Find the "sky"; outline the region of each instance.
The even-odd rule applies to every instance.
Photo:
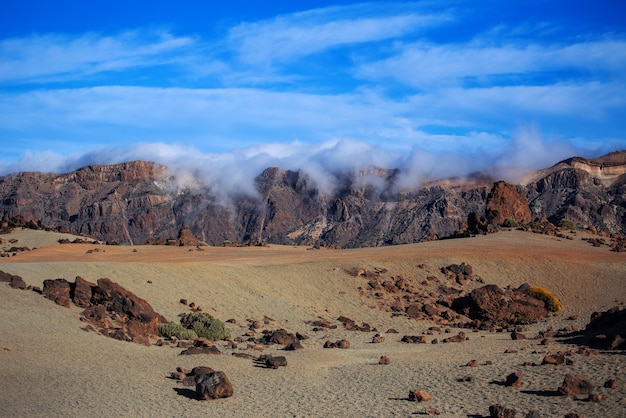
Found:
[[[325,173],[371,165],[403,169],[408,183],[428,178],[468,174],[475,171],[494,170],[504,176],[545,167],[575,155],[591,157],[626,148],[626,9],[619,0],[465,1],[367,2],[335,1],[209,2],[187,1],[62,1],[4,0],[0,7],[0,175],[18,171],[66,172],[88,164],[107,164],[137,159],[150,160],[205,174],[209,180],[234,188],[270,165],[319,173],[321,183]]]

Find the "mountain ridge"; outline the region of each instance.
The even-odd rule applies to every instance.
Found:
[[[86,235],[111,243],[127,244],[162,243],[179,235],[182,229],[188,229],[200,240],[216,246],[227,240],[242,243],[268,243],[306,245],[317,244],[341,247],[356,247],[404,244],[496,229],[508,218],[517,223],[528,223],[530,219],[543,218],[555,224],[565,218],[579,226],[609,233],[626,234],[626,151],[618,151],[593,159],[574,157],[559,162],[551,167],[536,171],[518,184],[507,184],[480,173],[463,178],[432,180],[418,187],[401,189],[396,185],[400,170],[366,167],[356,171],[334,174],[335,190],[320,190],[313,178],[303,170],[287,170],[269,166],[253,180],[256,196],[233,190],[226,201],[211,186],[194,177],[194,187],[180,187],[176,176],[165,165],[140,160],[108,165],[90,165],[65,174],[22,172],[0,177],[0,218],[6,222],[17,219],[64,231]],[[478,221],[470,225],[470,218]]]

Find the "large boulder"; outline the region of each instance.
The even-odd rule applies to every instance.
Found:
[[[593,390],[593,384],[585,377],[581,375],[575,374],[567,374],[564,379],[562,385],[558,388],[558,392],[562,394],[567,396],[572,395],[589,395]]]
[[[474,320],[480,320],[483,327],[502,326],[531,323],[546,317],[548,313],[544,302],[534,298],[519,290],[504,290],[495,285],[488,285],[474,289],[469,296],[465,296],[455,299],[452,305],[456,311],[465,315]]]
[[[589,340],[589,345],[595,348],[618,350],[626,350],[626,309],[622,309],[617,306],[611,309],[603,312],[594,312],[591,316],[590,322],[586,325],[585,332]]]
[[[196,393],[199,399],[206,400],[224,398],[229,397],[233,395],[233,386],[224,372],[220,371],[216,371],[202,375],[202,379],[198,379],[196,386]]]
[[[85,308],[91,306],[91,298],[93,293],[93,289],[97,286],[96,284],[88,281],[77,275],[73,288],[72,300],[74,304],[80,307]]]
[[[158,336],[158,324],[168,322],[163,316],[155,312],[148,302],[107,278],[98,279],[96,286],[91,288],[92,294],[89,307],[84,310],[82,314],[86,321],[94,324],[100,328],[100,332],[113,338],[149,345],[149,338]]]
[[[66,280],[62,278],[52,280],[50,279],[44,280],[43,285],[43,295],[47,298],[64,307],[70,308],[70,283]]]

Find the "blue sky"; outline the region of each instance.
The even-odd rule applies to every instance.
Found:
[[[110,163],[139,158],[211,171],[207,167],[246,167],[244,178],[269,165],[324,171],[367,164],[404,168],[410,178],[456,175],[494,167],[503,171],[541,168],[573,155],[594,156],[626,147],[626,11],[619,1],[524,1],[312,2],[248,2],[144,1],[6,1],[0,5],[0,174],[21,170],[66,171],[88,163]]]

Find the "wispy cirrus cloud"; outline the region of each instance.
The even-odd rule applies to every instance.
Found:
[[[397,54],[388,58],[367,63],[356,70],[357,77],[373,80],[391,79],[413,88],[423,90],[431,90],[453,86],[463,86],[540,85],[560,83],[574,79],[590,80],[599,78],[608,79],[619,77],[626,71],[626,40],[618,39],[609,39],[565,45],[537,44],[533,42],[509,44],[497,46],[489,45],[461,44],[435,45],[428,43],[420,43],[403,46]]]
[[[59,34],[34,35],[23,38],[0,39],[0,82],[8,83],[60,81],[75,80],[84,76],[105,72],[119,72],[133,68],[166,65],[173,55],[195,43],[192,37],[178,37],[166,32],[130,31],[107,37],[97,33],[90,33],[74,36]]]
[[[378,17],[364,16],[348,16],[350,10],[356,9],[336,8],[322,9],[285,16],[281,16],[269,21],[242,24],[229,31],[229,41],[244,62],[255,64],[277,61],[287,61],[345,45],[373,42],[401,37],[409,33],[418,32],[424,28],[450,19],[447,15],[393,14]]]

